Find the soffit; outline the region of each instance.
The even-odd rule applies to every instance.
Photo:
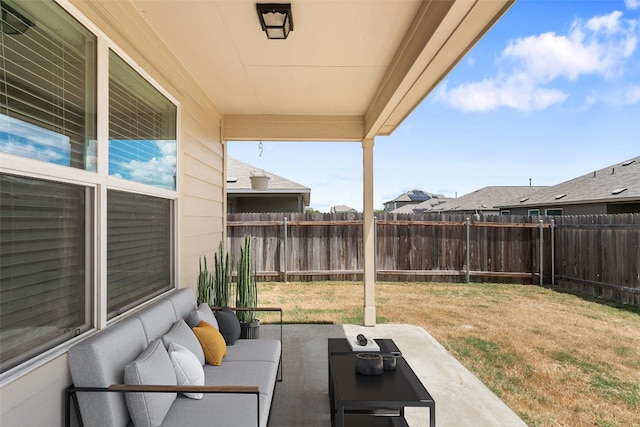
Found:
[[[512,0],[451,1],[389,0],[291,1],[294,29],[286,40],[268,40],[259,25],[254,1],[238,0],[132,0],[132,4],[203,89],[225,118],[225,137],[231,139],[252,139],[351,140],[391,133],[481,36],[507,9]]]

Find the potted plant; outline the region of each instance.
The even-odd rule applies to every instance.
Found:
[[[241,246],[240,259],[238,265],[236,293],[235,297],[236,301],[236,308],[255,308],[257,305],[257,287],[255,275],[255,269],[251,254],[251,237],[245,234],[242,248]],[[255,318],[255,311],[247,310],[239,310],[235,312],[240,321],[241,329],[241,333],[240,338],[259,338],[259,320]]]
[[[214,254],[214,263],[213,284],[214,290],[213,301],[213,305],[220,307],[229,306],[230,296],[231,272],[229,258],[229,254],[224,251],[222,242],[221,240],[217,253]]]
[[[213,285],[214,279],[212,273],[208,271],[207,265],[207,261],[206,256],[202,256],[199,260],[198,292],[198,296],[197,300],[198,304],[205,303],[209,305],[213,304],[214,287]]]

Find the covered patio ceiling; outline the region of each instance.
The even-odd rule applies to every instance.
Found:
[[[294,29],[286,40],[269,40],[261,29],[256,10],[256,1],[238,0],[132,0],[133,5],[204,89],[223,117],[223,140],[361,141],[392,133],[399,125],[505,12],[515,0],[291,0]]]

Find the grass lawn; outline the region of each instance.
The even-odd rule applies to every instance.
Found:
[[[614,307],[535,286],[484,284],[406,283],[379,282],[376,286],[376,300],[378,323],[403,323],[421,326],[433,336],[520,416],[529,426],[640,426],[640,309],[632,307]],[[259,306],[282,306],[286,323],[349,323],[362,324],[363,288],[360,282],[331,282],[259,283]]]

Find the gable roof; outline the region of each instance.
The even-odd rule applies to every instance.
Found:
[[[443,200],[444,196],[440,194],[435,194],[427,192],[421,190],[413,189],[415,190],[408,191],[402,194],[394,199],[384,203],[385,205],[387,204],[400,202],[413,203],[418,203],[426,201],[434,198]]]
[[[310,202],[310,195],[311,189],[300,184],[270,172],[249,164],[227,156],[227,171],[226,175],[227,179],[227,194],[245,194],[249,193],[264,194],[302,194],[304,199],[304,203],[308,206]],[[250,176],[257,173],[264,174],[270,178],[267,191],[253,190],[251,186]]]
[[[512,207],[558,205],[611,202],[636,201],[640,200],[640,156],[604,168],[538,191],[529,195],[527,199],[513,199],[505,202],[500,206],[507,208]]]
[[[524,197],[546,187],[536,186],[488,186],[454,199],[447,199],[445,202],[435,206],[420,204],[413,207],[416,212],[454,212],[458,211],[471,212],[479,211],[477,212],[498,211],[500,206],[507,201],[520,197]]]

